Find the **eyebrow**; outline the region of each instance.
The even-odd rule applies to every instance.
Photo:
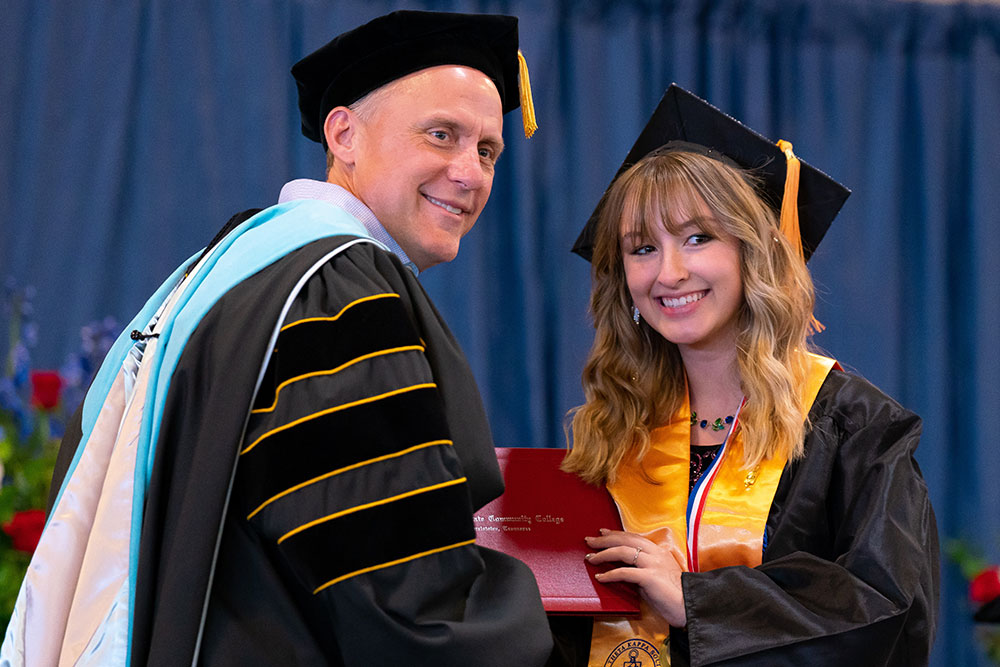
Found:
[[[460,129],[461,125],[459,122],[451,118],[445,117],[431,117],[417,123],[417,126],[421,128],[428,128],[440,126],[455,130]]]
[[[683,222],[676,224],[676,228],[680,231],[685,231],[691,228],[709,228],[719,223],[713,216],[697,215]]]
[[[713,216],[697,215],[688,219],[681,223],[671,223],[663,225],[668,233],[679,235],[689,233],[693,230],[705,231],[709,233],[717,233],[712,230],[717,229],[718,222]],[[638,229],[633,229],[622,234],[620,238],[622,243],[640,244],[647,240],[647,235],[642,231]]]
[[[626,243],[635,244],[640,243],[645,239],[645,235],[640,231],[634,230],[624,233],[621,237],[621,242]]]

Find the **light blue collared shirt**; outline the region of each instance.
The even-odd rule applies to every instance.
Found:
[[[310,179],[296,179],[285,184],[281,189],[278,200],[279,204],[298,199],[314,199],[327,202],[343,209],[359,220],[374,239],[382,243],[401,260],[404,265],[415,275],[419,275],[419,270],[379,221],[371,210],[358,198],[341,186],[327,182]]]

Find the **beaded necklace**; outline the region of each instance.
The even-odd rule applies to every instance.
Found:
[[[704,419],[699,421],[696,411],[692,411],[690,417],[690,425],[693,426],[697,425],[704,430],[710,426],[713,431],[720,431],[733,422],[734,416],[730,415],[723,418],[719,417],[710,423],[709,421]]]

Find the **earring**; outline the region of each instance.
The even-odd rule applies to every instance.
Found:
[[[635,324],[638,325],[640,318],[640,313],[637,307],[633,303],[632,310],[632,318]]]

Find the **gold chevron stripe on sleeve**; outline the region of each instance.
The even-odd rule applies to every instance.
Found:
[[[276,407],[281,390],[291,384],[309,378],[335,374],[353,365],[376,357],[408,351],[425,351],[425,347],[421,345],[410,345],[371,352],[346,362],[332,369],[328,369],[306,373],[284,381],[276,388],[274,400],[269,407],[252,410],[250,414],[258,414],[272,412]]]
[[[316,594],[328,587],[347,579],[359,575],[417,559],[475,543],[475,539],[472,539],[433,549],[384,563],[368,567],[339,576],[323,584],[314,590],[312,594]]]
[[[255,440],[248,446],[240,452],[241,457],[249,452],[261,442],[267,438],[279,432],[286,430],[304,422],[332,413],[360,405],[366,404],[411,391],[427,388],[435,388],[437,383],[422,383],[406,387],[325,409],[298,419],[266,432]]]
[[[405,455],[429,447],[442,445],[447,446],[453,446],[453,440],[436,440],[419,444],[400,451],[362,461],[328,472],[296,485],[277,494],[264,502],[246,517],[248,521],[266,506],[282,497],[307,486],[343,473],[348,471]]]
[[[310,322],[321,321],[334,321],[340,318],[349,309],[361,303],[384,298],[400,298],[399,293],[383,293],[359,298],[343,307],[336,315],[330,316],[304,318],[288,324],[281,327],[280,331],[284,331],[298,325]]]
[[[455,479],[402,493],[397,495],[349,508],[311,521],[288,532],[277,540],[278,545],[292,536],[319,524],[353,513],[367,509],[387,504],[406,498],[436,490],[465,483],[468,478],[462,477]]]

